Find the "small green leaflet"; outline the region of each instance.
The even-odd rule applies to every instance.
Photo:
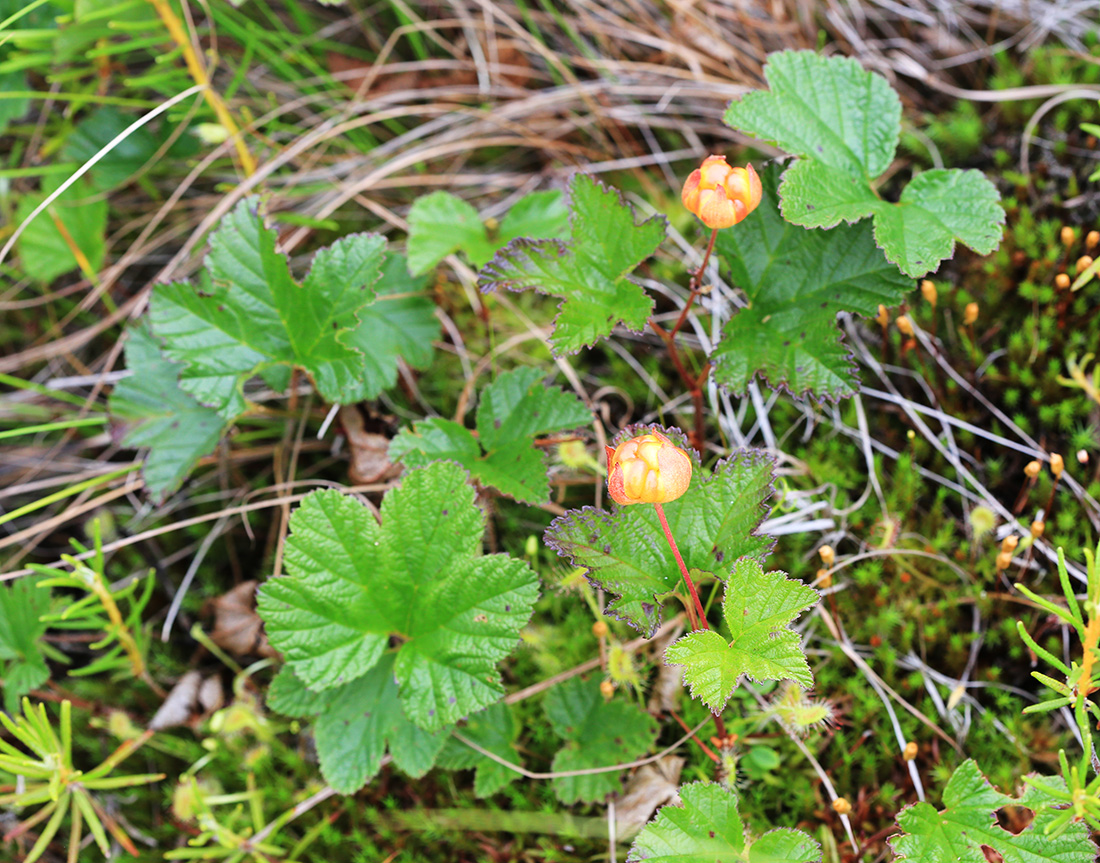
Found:
[[[626,863],[715,863],[816,863],[822,859],[820,846],[803,831],[785,828],[774,829],[749,844],[745,827],[739,814],[736,794],[717,783],[695,782],[681,787],[678,791],[683,805],[666,805],[659,810],[657,817],[640,832],[633,842]]]
[[[744,291],[748,303],[723,325],[723,337],[710,357],[717,382],[735,392],[744,392],[755,374],[761,373],[771,386],[787,388],[795,395],[811,394],[820,399],[849,396],[857,390],[856,367],[839,331],[837,314],[844,311],[873,317],[879,304],[894,306],[913,288],[912,280],[900,274],[875,245],[870,224],[841,225],[828,232],[803,228],[786,221],[780,215],[776,190],[781,169],[773,164],[761,173],[763,196],[759,207],[739,225],[719,232],[716,251],[731,267],[731,282]]]
[[[26,576],[8,585],[0,585],[0,656],[4,709],[7,713],[16,713],[21,697],[48,680],[50,673],[38,641],[46,633],[47,625],[40,621],[40,617],[49,611],[50,590],[36,586],[44,579],[37,576]]]
[[[514,764],[522,763],[520,757],[514,749],[514,742],[519,730],[514,718],[512,708],[502,703],[497,703],[472,716],[456,730],[459,734],[490,752]],[[477,797],[488,797],[520,777],[518,773],[481,754],[452,736],[446,741],[437,760],[438,767],[451,770],[476,769],[474,790]]]
[[[919,802],[903,809],[896,818],[904,833],[889,840],[899,863],[985,863],[988,859],[981,846],[987,846],[1000,854],[1005,863],[1095,863],[1098,848],[1090,839],[1090,831],[1083,822],[1071,822],[1060,835],[1044,834],[1045,829],[1057,812],[1041,803],[1050,801],[1044,793],[1030,787],[1021,798],[1013,798],[996,791],[982,774],[975,761],[970,758],[958,766],[944,790],[942,812],[927,802]],[[1034,820],[1017,835],[1006,830],[997,823],[996,811],[1005,806],[1022,806],[1036,811]],[[1047,782],[1061,782],[1060,777],[1042,777]]]
[[[613,503],[610,511],[585,507],[555,519],[545,533],[545,543],[577,566],[586,566],[589,581],[618,597],[606,609],[609,615],[625,621],[649,636],[660,626],[660,601],[683,586],[682,578],[653,506],[641,504],[622,506]],[[623,430],[611,444],[657,429],[692,456],[693,478],[687,492],[679,499],[662,506],[687,568],[723,577],[731,561],[744,556],[762,560],[772,545],[771,539],[754,533],[767,514],[774,464],[771,458],[759,450],[742,451],[717,464],[708,475],[680,430],[637,425]]]
[[[815,605],[819,597],[816,591],[802,583],[788,578],[781,572],[765,572],[755,559],[739,559],[727,581],[722,613],[731,637],[727,639],[714,630],[692,632],[669,646],[665,654],[667,665],[684,665],[684,680],[694,697],[699,697],[713,713],[720,713],[744,674],[757,681],[790,679],[807,689],[813,685],[812,676],[800,643],[800,635],[786,627],[803,611]]]
[[[573,353],[609,335],[618,321],[633,331],[642,331],[654,305],[642,287],[629,279],[629,274],[656,251],[666,234],[667,224],[663,217],[655,216],[636,224],[634,212],[617,191],[604,186],[585,174],[575,174],[570,184],[571,229],[568,241],[517,239],[505,246],[479,274],[484,291],[504,288],[516,291],[530,288],[563,298],[550,341],[556,354]]]
[[[15,244],[23,270],[30,278],[46,283],[79,267],[72,245],[81,251],[93,272],[102,267],[106,251],[105,237],[107,218],[107,202],[88,181],[80,180],[73,184],[27,226]],[[41,194],[21,195],[15,214],[14,224],[23,224],[46,197],[60,186],[63,178],[51,175],[43,180]],[[63,226],[65,234],[57,227],[57,221]]]
[[[605,700],[600,691],[600,681],[595,677],[587,681],[575,677],[551,689],[547,695],[544,706],[546,714],[555,732],[565,740],[565,745],[555,756],[551,769],[554,773],[606,767],[627,763],[645,755],[656,739],[658,729],[656,721],[636,705],[621,699]],[[578,802],[600,802],[608,795],[622,790],[622,774],[619,770],[599,773],[554,778],[553,786],[558,799],[567,804]]]
[[[385,242],[381,236],[361,234],[345,237],[318,253],[302,286],[293,281],[286,257],[276,251],[276,232],[265,227],[255,199],[247,199],[226,216],[212,237],[206,262],[210,279],[198,291],[183,282],[157,286],[150,305],[154,333],[164,341],[168,358],[185,364],[181,379],[182,388],[230,420],[246,409],[242,388],[244,380],[261,371],[270,382],[286,385],[291,367],[301,367],[309,373],[322,396],[332,402],[353,402],[360,396],[359,375],[363,365],[363,353],[347,344],[347,333],[358,325],[357,313],[375,297],[371,289],[379,274]]]
[[[381,506],[382,526],[359,500],[328,489],[310,494],[293,514],[285,550],[286,575],[268,580],[259,590],[258,607],[272,645],[281,651],[297,677],[314,690],[327,690],[356,681],[377,665],[392,638],[400,641],[394,666],[404,713],[422,729],[433,732],[497,701],[503,691],[496,665],[514,649],[538,595],[538,579],[526,562],[502,554],[480,555],[486,518],[474,503],[466,472],[452,462],[440,462],[408,472],[400,489],[388,491]]]
[[[770,142],[801,158],[785,174],[779,190],[783,217],[803,227],[829,227],[873,216],[875,238],[889,260],[911,277],[918,278],[937,268],[942,260],[952,256],[956,240],[985,255],[999,244],[1005,217],[996,188],[981,172],[937,169],[917,175],[903,191],[897,204],[881,200],[873,184],[892,162],[900,134],[901,100],[883,77],[863,70],[852,58],[824,57],[807,51],[770,54],[764,70],[770,90],[754,92],[728,106],[724,121],[733,128]]]
[[[122,441],[126,447],[151,447],[142,467],[147,492],[155,499],[162,500],[177,488],[202,456],[213,452],[227,424],[213,409],[201,406],[193,397],[178,387],[179,366],[163,357],[146,323],[129,329],[125,345],[126,364],[132,375],[119,381],[110,397],[109,408],[113,416],[137,422]]]
[[[396,765],[410,776],[420,777],[430,770],[448,736],[448,729],[429,734],[408,721],[402,709],[394,676],[394,654],[388,653],[365,675],[350,683],[318,693],[310,690],[295,676],[291,666],[284,666],[273,682],[269,694],[269,706],[278,712],[297,717],[314,717],[314,735],[322,774],[327,782],[340,793],[353,794],[378,773],[387,745]]]
[[[513,205],[497,231],[490,233],[474,206],[444,190],[417,198],[409,212],[409,232],[407,248],[409,271],[415,274],[423,274],[432,270],[449,254],[461,250],[473,266],[479,268],[485,265],[501,247],[516,238],[555,239],[564,235],[568,226],[568,213],[561,193],[557,191],[536,192],[525,196]]]
[[[484,485],[493,487],[521,502],[537,504],[549,501],[550,491],[547,479],[547,456],[532,445],[535,436],[579,427],[591,422],[591,413],[575,395],[543,384],[544,373],[537,368],[520,368],[502,374],[482,392],[476,416],[477,436],[456,422],[440,418],[430,418],[415,424],[414,429],[402,429],[390,446],[389,457],[414,467],[425,465],[436,459],[451,459],[459,463]]]

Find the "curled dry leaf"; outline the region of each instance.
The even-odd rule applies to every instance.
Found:
[[[678,788],[685,759],[674,755],[668,755],[654,763],[643,765],[628,779],[622,798],[617,801],[615,811],[618,831],[621,835],[630,834],[638,830],[650,820],[657,809],[665,804],[678,802]]]
[[[339,417],[347,438],[350,452],[349,479],[353,484],[367,484],[386,481],[399,475],[402,469],[400,465],[394,465],[388,456],[389,437],[381,432],[389,426],[384,419],[364,416],[356,405],[341,406]]]
[[[150,730],[160,730],[170,727],[184,725],[195,727],[207,716],[224,705],[224,689],[220,678],[216,674],[205,677],[198,671],[188,671],[177,682],[151,720],[148,726]]]
[[[258,581],[249,579],[212,601],[215,618],[215,627],[210,637],[218,646],[235,655],[257,655],[263,657],[273,657],[279,655],[270,645],[263,631],[262,622],[255,610],[255,597]]]
[[[647,712],[656,717],[664,715],[677,707],[682,688],[682,671],[679,667],[667,665],[660,659],[657,663],[658,670],[653,682],[646,708]],[[652,656],[663,657],[665,648],[678,639],[683,632],[683,623],[679,623],[658,634],[649,644]]]

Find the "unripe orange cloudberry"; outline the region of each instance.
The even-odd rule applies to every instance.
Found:
[[[664,503],[676,500],[685,493],[691,481],[692,465],[690,457],[661,433],[653,432],[621,442],[617,448],[605,447],[608,461],[608,491],[611,498],[621,505],[641,503]]]
[[[690,174],[682,189],[682,202],[687,209],[699,218],[707,227],[718,229],[733,226],[748,216],[760,203],[762,196],[762,185],[751,163],[745,167],[731,167],[723,156],[711,155],[706,158],[700,167]]]

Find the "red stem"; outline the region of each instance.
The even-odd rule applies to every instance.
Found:
[[[710,630],[706,619],[704,610],[692,579],[689,574],[670,529],[662,506],[659,502],[654,505],[667,540],[673,552],[686,585],[694,602],[698,617],[698,623],[695,628],[697,629]]]
[[[713,228],[701,265],[691,276],[689,283],[690,295],[677,321],[670,332],[673,337],[682,327],[699,293],[699,281],[703,276],[716,242],[718,230]]]

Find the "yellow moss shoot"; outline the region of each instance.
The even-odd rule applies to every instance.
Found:
[[[846,815],[850,813],[852,809],[850,802],[845,797],[837,797],[832,803],[832,807],[838,815]]]
[[[937,290],[934,284],[931,280],[926,279],[921,281],[920,288],[922,295],[927,302],[934,308],[937,304],[938,294]]]
[[[1071,283],[1071,280],[1068,274],[1064,273],[1058,273],[1055,278],[1055,285],[1058,289],[1063,290],[1068,289]]]

